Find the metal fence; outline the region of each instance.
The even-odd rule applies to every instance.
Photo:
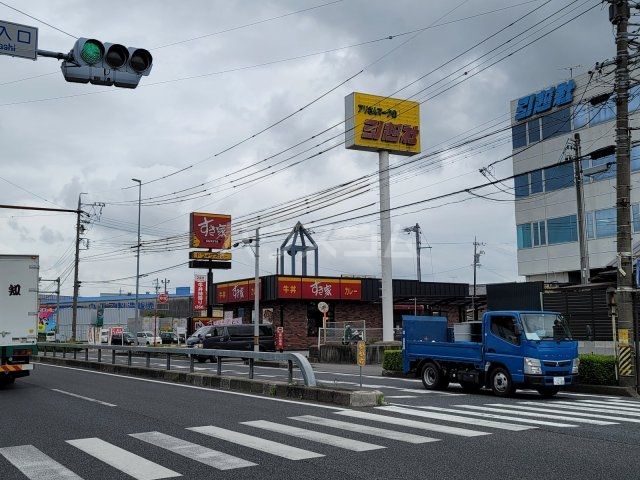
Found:
[[[222,376],[222,359],[227,358],[235,358],[247,360],[249,365],[249,378],[254,379],[254,365],[256,360],[279,362],[286,362],[288,366],[288,374],[289,382],[293,382],[293,366],[297,366],[301,372],[306,386],[316,386],[316,379],[310,363],[304,355],[296,353],[259,352],[210,349],[184,348],[165,348],[77,344],[69,344],[53,342],[38,342],[38,349],[45,357],[49,354],[55,357],[60,352],[65,359],[70,354],[73,359],[77,359],[79,353],[84,354],[84,361],[89,361],[89,351],[97,351],[97,362],[102,363],[102,352],[106,351],[111,353],[111,364],[116,364],[116,352],[126,353],[128,366],[132,366],[132,357],[142,356],[146,357],[146,368],[151,368],[151,355],[162,356],[166,358],[166,370],[171,370],[171,358],[176,356],[187,357],[190,362],[189,373],[195,372],[195,357],[214,357],[217,362],[217,375]]]

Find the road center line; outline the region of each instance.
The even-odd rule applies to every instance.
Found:
[[[88,397],[83,396],[69,392],[57,389],[51,389],[52,391],[70,396],[91,402],[97,403],[102,405],[105,406],[112,407],[116,407],[117,405],[110,403],[102,401]]]

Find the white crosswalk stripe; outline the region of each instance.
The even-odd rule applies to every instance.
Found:
[[[289,418],[291,419],[316,425],[334,428],[394,440],[408,443],[417,444],[439,441],[438,439],[402,432],[369,426],[341,421],[327,418],[308,415]]]
[[[554,408],[558,408],[572,410],[587,412],[605,413],[612,414],[624,415],[632,417],[640,417],[640,412],[622,410],[618,408],[583,404],[575,402],[563,402],[556,401],[546,404],[549,405],[553,405]],[[529,402],[521,402],[525,404],[529,404]],[[536,402],[538,405],[540,402]]]
[[[306,440],[336,447],[359,452],[382,449],[387,447],[333,435],[278,423],[262,420],[254,421],[242,422],[242,424],[270,431],[292,436]]]
[[[549,413],[524,412],[518,411],[511,411],[509,408],[505,409],[503,404],[491,404],[487,406],[465,405],[460,405],[457,407],[480,411],[497,412],[501,414],[542,418],[570,421],[575,423],[579,423],[597,425],[613,425],[618,423],[615,422],[585,418],[568,418],[562,415],[556,415]],[[543,421],[542,425],[555,426],[563,426],[561,424]],[[566,425],[575,427],[576,425]]]
[[[477,426],[514,431],[521,431],[531,429],[536,427],[495,421],[472,418],[456,415],[425,411],[393,406],[386,406],[384,407],[375,407],[379,410],[387,411],[401,414],[446,421],[456,423],[462,423],[470,425]]]
[[[68,440],[67,443],[92,456],[116,469],[121,471],[138,480],[159,480],[159,479],[180,477],[180,474],[132,453],[98,438],[83,438],[85,439]]]
[[[0,448],[0,453],[24,475],[30,480],[82,480],[82,478],[48,456],[32,445],[24,445],[10,447]]]
[[[530,412],[538,412],[546,414],[556,414],[561,418],[569,420],[573,420],[573,418],[566,418],[569,417],[586,417],[590,419],[597,419],[615,422],[640,423],[640,419],[615,416],[593,413],[586,413],[575,411],[556,409],[549,407],[548,408],[546,403],[538,402],[540,403],[531,402],[532,406],[528,405],[498,404],[487,404],[491,406],[495,406],[512,410]]]
[[[612,407],[619,408],[631,411],[640,412],[640,404],[630,404],[626,403],[609,401],[610,402],[591,400],[581,400],[576,401],[582,404],[594,405],[603,406],[608,406]]]
[[[488,408],[476,406],[464,405],[456,405],[455,408],[446,408],[422,406],[417,408],[428,410],[432,410],[446,413],[450,413],[474,416],[492,419],[512,421],[526,424],[564,428],[578,427],[574,424],[556,422],[552,422],[544,420],[539,420],[528,418],[521,418],[517,416],[510,416],[511,412],[504,412],[499,409]],[[609,422],[598,422],[598,424],[605,425],[609,425],[613,423]],[[463,410],[464,408],[475,409],[480,411]],[[555,418],[565,420],[561,417],[555,417]]]
[[[610,400],[604,403],[608,404],[612,404],[626,406],[635,406],[639,408],[640,408],[640,401],[624,400]]]
[[[291,460],[302,460],[322,457],[325,455],[310,451],[250,435],[214,426],[202,426],[200,427],[191,427],[187,429],[193,431],[222,440],[264,452]]]
[[[356,410],[343,410],[334,413],[338,415],[344,416],[377,422],[437,432],[467,437],[473,437],[487,435],[491,433],[476,430],[431,423],[398,417],[375,414]]]
[[[155,431],[142,433],[130,434],[130,436],[150,444],[161,448],[220,470],[230,470],[240,468],[255,466],[255,463],[218,451]]]

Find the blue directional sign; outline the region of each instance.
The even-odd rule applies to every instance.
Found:
[[[540,91],[540,92],[523,97],[518,100],[515,115],[515,120],[520,121],[537,114],[543,113],[550,110],[554,107],[558,107],[570,104],[573,100],[573,95],[575,88],[575,84],[574,80],[569,80],[554,87]]]
[[[37,60],[38,28],[29,26],[22,25],[0,20],[0,55],[6,55]]]

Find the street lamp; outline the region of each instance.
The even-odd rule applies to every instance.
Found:
[[[259,323],[260,319],[259,310],[260,287],[259,266],[259,228],[256,228],[255,239],[245,239],[232,245],[235,248],[242,244],[243,246],[248,245],[253,252],[255,257],[254,302],[254,317],[253,321],[254,327],[254,351],[259,351]],[[255,241],[255,248],[250,246]]]
[[[140,330],[139,319],[139,290],[140,268],[140,256],[141,238],[140,234],[141,212],[141,188],[142,182],[138,179],[132,178],[131,180],[138,183],[139,190],[138,213],[137,241],[137,255],[136,278],[135,308],[135,325],[136,333]]]

